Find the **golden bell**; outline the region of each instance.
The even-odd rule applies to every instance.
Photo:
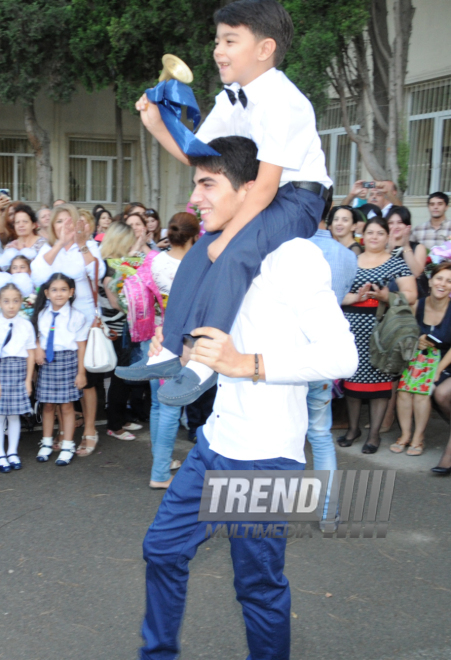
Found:
[[[174,55],[170,54],[165,54],[162,59],[163,69],[160,75],[159,80],[160,82],[166,80],[175,79],[183,83],[188,84],[193,81],[193,75],[190,69],[181,59]]]

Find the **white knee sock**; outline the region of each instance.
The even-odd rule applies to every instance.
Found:
[[[6,417],[4,415],[0,415],[0,456],[5,456],[6,454],[4,444],[5,432],[4,434],[5,422]],[[5,458],[1,458],[0,460],[0,464],[3,468],[4,467],[8,466],[8,462]]]
[[[19,415],[8,415],[8,455],[13,454],[17,454],[21,428]],[[20,459],[15,455],[12,459],[8,459],[11,464],[14,463],[20,462]]]

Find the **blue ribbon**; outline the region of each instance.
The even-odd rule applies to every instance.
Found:
[[[195,137],[194,133],[184,126],[181,120],[182,106],[187,106],[187,118],[193,121],[194,129],[198,126],[201,118],[201,114],[192,89],[185,84],[173,79],[159,83],[155,88],[146,90],[147,97],[150,101],[159,105],[160,113],[165,125],[183,152],[188,156],[221,156],[218,152],[200,140]]]

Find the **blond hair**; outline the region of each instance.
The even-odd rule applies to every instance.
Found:
[[[77,209],[74,205],[70,204],[63,204],[59,205],[52,210],[48,231],[48,243],[52,246],[56,243],[57,239],[54,229],[54,225],[59,215],[63,212],[67,212],[71,216],[74,226],[79,219],[79,214]]]
[[[128,225],[123,222],[117,221],[112,223],[105,233],[101,246],[101,254],[104,259],[113,258],[118,258],[129,255],[130,251],[136,240],[133,229]]]
[[[90,228],[91,234],[93,234],[95,230],[95,222],[93,214],[88,210],[84,209],[79,209],[78,211],[80,217],[85,219],[85,221],[89,224]]]

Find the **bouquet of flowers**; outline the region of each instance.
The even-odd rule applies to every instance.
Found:
[[[123,286],[126,278],[135,274],[138,268],[142,265],[144,258],[142,257],[128,257],[107,259],[107,264],[113,269],[115,273],[108,285],[108,287],[118,298],[119,305],[124,313],[127,313],[128,309],[127,301],[123,290]]]
[[[445,261],[451,261],[451,240],[447,240],[443,245],[439,246],[434,246],[429,252],[426,262],[425,272],[428,277],[429,278],[434,267],[435,266]]]
[[[23,298],[21,307],[18,314],[27,320],[31,321],[33,315],[35,302],[36,302],[37,294],[32,292],[29,296]]]

